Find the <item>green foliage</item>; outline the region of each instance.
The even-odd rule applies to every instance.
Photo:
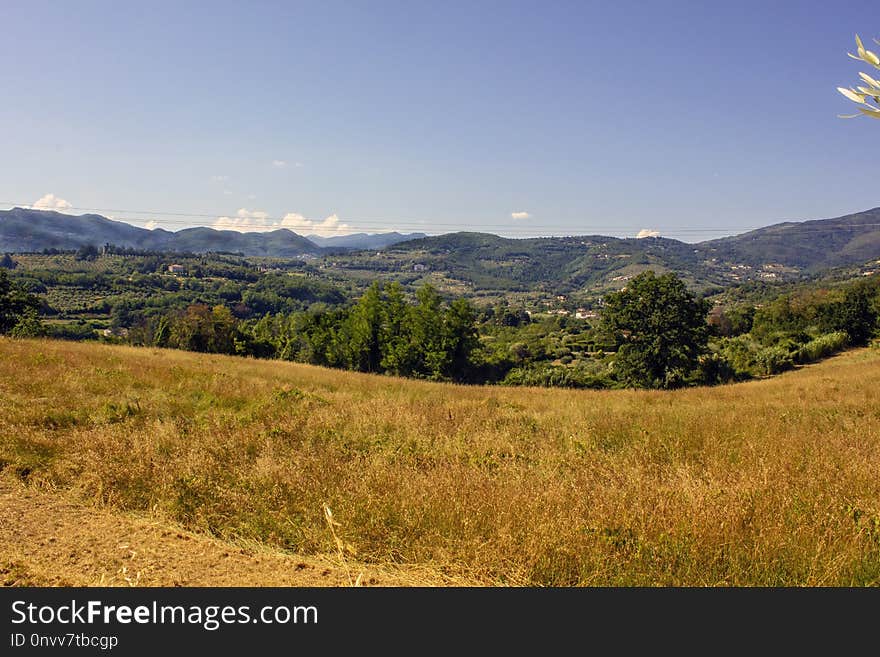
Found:
[[[626,386],[656,388],[671,388],[683,385],[698,367],[699,357],[706,349],[708,338],[706,318],[708,302],[697,299],[686,289],[682,281],[670,273],[658,277],[650,270],[634,278],[624,290],[606,296],[602,318],[604,330],[616,337],[618,348],[614,365],[617,376]]]
[[[43,337],[48,334],[47,328],[40,319],[36,310],[32,308],[27,308],[10,332],[10,336],[16,338],[26,338]]]
[[[467,300],[458,299],[445,306],[437,291],[427,284],[418,290],[415,304],[408,303],[399,284],[393,283],[383,286],[375,281],[350,309],[334,309],[321,308],[289,314],[265,315],[257,321],[246,321],[238,325],[234,348],[236,353],[266,357],[275,357],[333,367],[438,380],[473,381],[474,367],[472,356],[479,344],[474,310]]]
[[[799,363],[810,363],[832,355],[841,351],[849,344],[850,337],[846,331],[838,331],[819,336],[803,345],[796,351],[795,360]]]
[[[37,297],[24,291],[20,286],[11,282],[5,269],[0,268],[0,334],[8,333],[21,325],[19,335],[23,332],[37,330],[36,326],[39,322],[37,315],[40,305]]]
[[[90,261],[95,260],[98,256],[98,249],[92,244],[88,244],[79,248],[76,253],[76,259]]]
[[[708,319],[709,325],[714,335],[725,337],[733,337],[751,332],[756,309],[750,305],[739,305],[728,308],[716,307],[711,310]]]
[[[718,359],[724,361],[732,371],[735,378],[747,378],[758,374],[759,370],[756,355],[761,348],[760,344],[749,335],[742,335],[722,340],[716,345]]]
[[[829,331],[841,331],[846,333],[851,344],[860,346],[866,344],[872,335],[877,324],[878,314],[872,303],[872,298],[876,296],[876,292],[863,283],[849,287],[845,292],[844,297],[841,301],[829,304],[823,310],[822,328]]]
[[[608,372],[598,371],[594,368],[582,365],[578,366],[562,366],[543,363],[511,369],[501,383],[504,385],[579,388],[598,389],[613,387],[614,381]]]
[[[783,294],[757,311],[754,318],[752,335],[764,344],[777,344],[781,339],[799,334],[820,333],[843,331],[847,333],[850,344],[859,346],[867,343],[876,328],[878,316],[874,303],[878,293],[877,281],[859,281],[842,290],[813,290],[797,294]]]
[[[721,354],[717,352],[702,354],[698,361],[698,367],[692,379],[694,383],[702,385],[712,385],[729,383],[748,378],[747,372],[738,372],[730,361]]]
[[[779,346],[766,347],[758,351],[755,355],[755,362],[760,374],[767,375],[774,375],[794,368],[795,363],[794,354],[784,346],[778,345]]]
[[[190,306],[183,312],[167,320],[167,328],[160,323],[155,332],[157,343],[162,342],[161,346],[165,346],[194,351],[218,353],[234,353],[234,336],[236,321],[227,307],[218,305],[212,308],[204,304],[195,304]]]
[[[379,371],[383,358],[382,329],[383,320],[388,311],[383,312],[381,290],[378,282],[374,282],[360,299],[349,316],[349,340],[350,354],[349,359],[351,369],[367,372],[375,372]]]

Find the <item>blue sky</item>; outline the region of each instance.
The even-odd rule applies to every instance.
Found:
[[[855,33],[880,37],[880,11],[875,2],[319,2],[186,3],[52,2],[5,0],[0,6],[0,77],[5,92],[0,107],[0,202],[24,205],[52,193],[49,204],[106,209],[116,218],[175,230],[193,224],[257,229],[282,223],[302,233],[480,230],[512,236],[579,234],[635,235],[644,228],[691,242],[781,221],[832,217],[880,205],[877,171],[880,121],[838,119],[853,108],[834,88],[855,84],[862,65],[846,57]]]

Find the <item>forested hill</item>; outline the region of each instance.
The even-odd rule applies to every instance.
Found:
[[[771,263],[808,270],[814,270],[857,264],[880,257],[880,206],[869,210],[829,219],[779,223],[733,236],[691,244],[663,238],[623,239],[597,235],[546,238],[508,239],[485,233],[459,232],[400,243],[393,248],[401,250],[423,250],[430,253],[458,253],[482,259],[503,259],[510,256],[531,257],[541,255],[557,256],[565,252],[567,262],[598,246],[634,256],[638,254],[653,254],[669,259],[670,266],[686,264],[696,261],[718,261],[756,266]]]
[[[788,266],[812,270],[856,264],[880,258],[880,207],[831,219],[781,223],[735,236],[700,243],[696,246],[705,257],[751,265],[773,262]]]
[[[693,245],[666,238],[624,239],[597,235],[547,238],[511,239],[484,233],[460,232],[401,243],[372,258],[378,263],[396,257],[417,261],[432,270],[441,270],[452,278],[466,281],[478,288],[503,289],[528,289],[536,285],[549,285],[559,289],[577,289],[593,282],[627,278],[648,267],[659,271],[676,270],[695,283],[714,282],[713,272],[703,264]]]
[[[871,210],[826,220],[782,223],[731,237],[692,244],[664,238],[623,239],[596,235],[569,237],[510,239],[484,233],[462,232],[404,242],[387,249],[385,253],[351,257],[354,268],[385,270],[394,269],[396,260],[410,267],[421,265],[478,288],[522,290],[549,286],[561,291],[620,286],[643,270],[674,271],[696,287],[733,284],[749,280],[782,280],[796,278],[834,267],[861,265],[880,258],[880,207]]]

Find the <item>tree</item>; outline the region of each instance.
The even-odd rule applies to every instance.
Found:
[[[829,305],[823,309],[825,317],[821,327],[828,332],[841,331],[846,332],[852,345],[865,345],[872,335],[877,322],[877,314],[872,305],[872,291],[868,286],[856,284],[846,290],[843,300]]]
[[[838,87],[839,92],[858,105],[858,111],[862,114],[873,118],[880,119],[880,81],[863,72],[859,72],[860,79],[868,86],[860,86],[848,88]],[[847,52],[849,57],[862,61],[880,70],[880,57],[873,52],[865,49],[860,37],[856,34],[857,56]],[[841,118],[856,118],[859,114],[852,115],[842,115]],[[873,40],[880,45],[880,40]]]
[[[29,322],[29,326],[33,326],[33,318],[36,318],[40,307],[40,302],[36,296],[28,293],[19,286],[10,281],[6,270],[0,267],[0,334],[10,333],[26,316]]]
[[[5,253],[1,259],[0,257],[0,268],[8,269],[11,270],[16,268],[17,264],[11,257],[9,253]]]
[[[40,319],[36,310],[28,307],[10,332],[10,336],[14,338],[27,338],[42,337],[46,336],[48,332],[46,327]]]
[[[385,302],[383,309],[381,341],[383,354],[381,365],[384,370],[399,376],[407,376],[413,371],[413,362],[411,348],[411,318],[402,287],[397,281],[386,285],[385,290]]]
[[[92,244],[87,244],[80,247],[77,251],[75,255],[76,260],[94,261],[99,256],[98,249]]]
[[[196,303],[189,306],[172,324],[169,339],[171,344],[178,348],[191,351],[205,352],[209,351],[209,345],[213,337],[212,315],[210,306]]]
[[[445,311],[443,326],[444,330],[443,338],[446,355],[446,376],[457,381],[462,381],[467,379],[471,369],[471,354],[479,344],[478,334],[475,324],[476,319],[474,309],[466,299],[460,298],[453,301]]]
[[[236,321],[228,307],[221,305],[215,305],[211,311],[211,329],[208,342],[208,351],[216,353],[222,353],[229,354],[234,353],[234,338],[236,325]]]
[[[626,289],[606,295],[601,327],[614,337],[618,346],[614,367],[618,377],[627,387],[674,388],[684,384],[690,374],[697,369],[700,355],[706,351],[709,333],[706,317],[709,307],[708,301],[695,298],[675,274],[669,273],[658,277],[649,270],[632,279]]]
[[[412,331],[411,348],[416,365],[416,373],[426,375],[432,379],[439,380],[444,378],[447,370],[447,354],[444,348],[443,339],[443,316],[441,306],[441,299],[434,287],[426,283],[416,291],[417,305],[410,309]]]
[[[349,317],[350,329],[350,364],[352,369],[368,372],[378,372],[382,358],[381,339],[382,335],[383,305],[379,283],[375,280],[357,303]]]

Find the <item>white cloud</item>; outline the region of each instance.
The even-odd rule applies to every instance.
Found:
[[[338,215],[333,214],[322,220],[312,220],[298,213],[288,213],[279,221],[271,220],[265,211],[251,211],[241,207],[235,217],[221,216],[214,222],[213,227],[219,230],[235,230],[241,232],[265,232],[285,228],[301,234],[316,234],[322,236],[330,236],[347,234],[353,232],[351,226],[340,221]]]
[[[341,223],[338,215],[333,214],[320,221],[311,220],[298,213],[289,213],[282,219],[280,227],[287,228],[297,233],[314,234],[326,237],[351,233],[351,227],[347,224]]]
[[[154,220],[150,220],[145,223],[143,227],[146,229],[151,230],[158,227],[158,223]]]
[[[522,220],[530,218],[530,213],[525,211],[517,211],[510,214],[511,218],[515,220]]]
[[[659,237],[661,233],[657,230],[651,229],[642,229],[637,233],[636,238],[638,239],[650,237]]]
[[[304,166],[302,162],[296,162],[294,165],[295,167],[300,168]]]
[[[227,175],[214,175],[211,177],[211,181],[215,183],[227,182],[229,180],[229,176]]]
[[[227,189],[228,190],[223,190],[223,194],[226,195],[232,195],[233,192],[232,191]]]
[[[66,200],[55,196],[53,193],[48,193],[33,203],[31,209],[48,210],[63,212],[72,208],[72,204]]]
[[[254,200],[258,197],[255,196],[257,195],[252,193],[250,194],[248,194],[247,198],[250,200]]]
[[[278,227],[270,225],[268,221],[268,213],[261,211],[250,211],[244,208],[240,208],[237,212],[235,217],[220,216],[214,223],[213,227],[219,230],[235,230],[241,232],[263,232],[276,229]]]
[[[283,160],[279,160],[277,159],[272,161],[272,166],[278,168],[282,168],[287,166],[287,162]]]

